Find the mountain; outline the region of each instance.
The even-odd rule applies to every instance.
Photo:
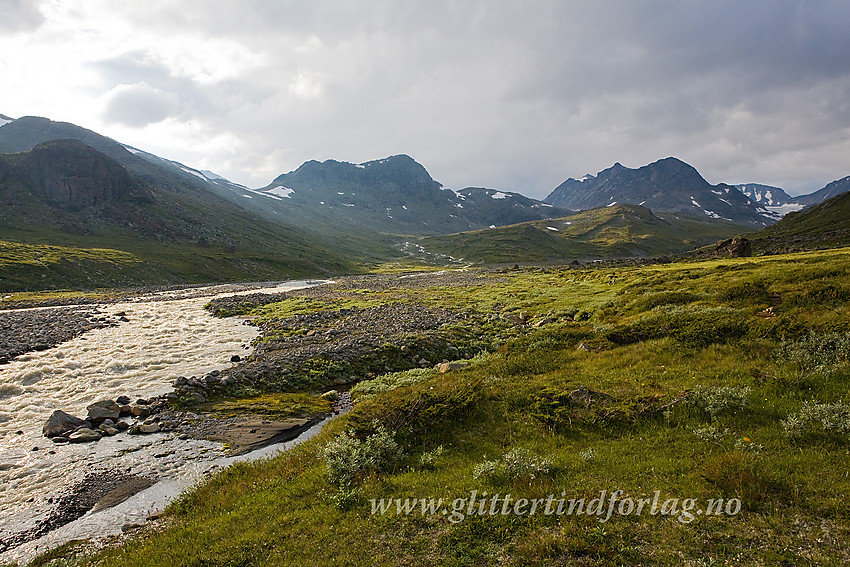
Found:
[[[0,153],[15,153],[28,151],[45,142],[66,139],[76,140],[112,158],[125,167],[141,181],[167,191],[176,192],[197,191],[208,192],[211,184],[230,186],[230,182],[220,177],[213,180],[206,177],[200,172],[177,162],[165,159],[121,143],[92,131],[70,123],[53,121],[46,118],[28,116],[0,125]]]
[[[826,200],[846,192],[850,190],[850,175],[841,179],[831,182],[821,189],[810,194],[797,197],[795,201],[800,204],[806,206],[812,205],[823,202]]]
[[[0,286],[3,290],[62,286],[91,287],[140,283],[186,283],[233,280],[271,280],[351,271],[360,257],[341,251],[318,231],[311,233],[282,221],[272,222],[229,202],[207,188],[208,183],[187,169],[183,171],[177,165],[147,161],[116,142],[74,126],[38,119],[24,122],[39,128],[21,129],[20,119],[0,125],[0,141],[16,148],[15,153],[0,154],[0,241],[4,241],[4,249],[17,251],[0,258]],[[86,256],[82,250],[105,249],[127,253],[104,257],[133,258],[125,270],[79,270],[57,269],[75,258]],[[121,161],[77,139],[37,140],[50,137],[57,126],[61,134],[74,134],[106,149]],[[64,251],[41,255],[38,246],[61,245]],[[32,260],[38,257],[52,258],[51,262]]]
[[[396,155],[387,158],[356,164],[332,160],[306,162],[294,171],[278,176],[270,185],[258,190],[235,189],[244,198],[250,198],[268,210],[278,211],[297,222],[303,222],[317,226],[344,226],[366,228],[386,234],[442,234],[560,216],[569,212],[516,193],[473,187],[450,191],[433,179],[424,167],[407,155]],[[256,197],[264,197],[259,203]]]
[[[618,204],[632,204],[647,207],[654,211],[677,212],[757,226],[765,226],[773,221],[769,212],[749,199],[734,187],[726,184],[710,185],[693,167],[678,159],[669,157],[636,169],[627,168],[618,163],[594,176],[589,174],[579,179],[570,178],[557,187],[543,201],[561,208],[585,210]]]
[[[780,206],[795,202],[795,199],[787,194],[781,188],[765,185],[753,183],[739,184],[735,185],[741,192],[753,201],[765,207],[772,206]]]
[[[779,253],[846,246],[850,245],[850,193],[844,192],[822,202],[808,207],[798,212],[791,212],[775,224],[748,235],[755,251],[763,253]]]
[[[781,188],[765,185],[753,183],[734,185],[738,189],[751,200],[766,209],[771,216],[777,220],[782,218],[788,213],[802,209],[803,205],[798,203],[795,198],[790,196]]]
[[[492,264],[535,262],[553,262],[564,263],[574,260],[590,260],[600,258],[629,258],[671,255],[741,233],[746,227],[732,222],[678,213],[654,213],[645,207],[633,205],[614,205],[576,213],[562,218],[522,223],[509,226],[442,236],[425,237],[418,241],[420,254],[448,257],[458,262],[470,262]]]

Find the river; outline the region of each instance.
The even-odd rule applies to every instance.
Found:
[[[123,312],[128,320],[118,326],[94,330],[47,350],[23,355],[0,368],[0,539],[32,527],[49,514],[58,494],[94,470],[155,476],[160,482],[110,510],[91,513],[45,537],[1,554],[0,561],[20,560],[71,539],[119,533],[123,524],[141,521],[203,475],[232,461],[224,456],[221,444],[196,440],[178,440],[171,434],[106,437],[96,443],[55,445],[42,436],[42,426],[56,408],[84,418],[88,404],[101,399],[127,395],[134,400],[167,393],[176,377],[200,375],[231,365],[231,355],[246,354],[259,330],[239,317],[216,319],[202,308],[212,297],[234,293],[220,293],[222,286],[187,290],[191,297],[185,299],[184,292],[165,292],[144,300],[98,306],[103,313],[115,316]],[[302,288],[321,282],[291,281],[272,288],[252,289],[241,293],[278,292]],[[244,457],[255,458],[286,447],[273,447]]]

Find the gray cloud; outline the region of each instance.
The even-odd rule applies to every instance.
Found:
[[[309,159],[367,160],[394,153],[408,152],[448,186],[487,185],[541,197],[566,177],[595,172],[617,161],[634,167],[672,154],[690,162],[712,181],[755,181],[784,186],[792,191],[809,190],[850,173],[845,156],[850,154],[850,36],[844,29],[850,18],[850,4],[843,1],[631,1],[427,2],[376,0],[275,2],[260,0],[186,0],[122,6],[124,17],[146,33],[193,42],[216,39],[238,47],[250,63],[222,77],[205,81],[151,49],[120,54],[94,64],[103,80],[103,92],[114,89],[104,114],[110,121],[139,126],[169,117],[197,124],[210,135],[225,133],[240,141],[238,153],[210,157],[237,180],[259,185]],[[176,147],[171,157],[190,156]]]
[[[108,121],[135,127],[142,127],[159,122],[175,114],[179,107],[179,101],[176,96],[156,89],[145,83],[138,83],[130,85],[122,85],[116,88],[110,95],[103,115]]]
[[[0,34],[15,33],[34,30],[44,22],[44,17],[39,9],[39,4],[30,0],[0,0]]]

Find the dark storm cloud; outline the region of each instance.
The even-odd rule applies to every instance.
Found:
[[[39,3],[31,0],[0,0],[0,35],[10,33],[29,31],[34,29],[41,25],[44,21],[44,17],[38,7]]]
[[[147,3],[123,8],[139,28],[165,37],[216,38],[237,44],[258,61],[227,77],[204,83],[149,53],[122,54],[99,64],[107,88],[118,88],[106,112],[114,120],[137,124],[169,115],[205,124],[211,132],[228,132],[243,142],[243,152],[228,163],[269,178],[312,158],[360,161],[400,152],[410,153],[448,186],[488,185],[542,196],[565,178],[599,170],[617,161],[635,167],[672,154],[692,163],[712,181],[760,181],[803,190],[850,173],[846,160],[835,157],[850,152],[850,34],[846,33],[850,3],[842,1],[659,1],[397,2],[388,0],[288,2],[267,1],[185,0]],[[155,92],[164,99],[155,105]]]

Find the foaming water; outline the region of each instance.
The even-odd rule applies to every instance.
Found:
[[[168,503],[209,474],[240,461],[251,461],[263,458],[271,458],[292,447],[316,435],[331,418],[327,418],[304,432],[294,440],[269,446],[243,455],[233,457],[221,455],[220,445],[202,441],[180,441],[162,436],[150,443],[157,451],[142,452],[148,459],[153,452],[160,456],[167,452],[166,458],[160,457],[158,465],[166,471],[159,482],[113,507],[89,512],[82,517],[39,538],[0,555],[1,561],[15,561],[25,563],[40,554],[73,540],[94,539],[120,534],[126,525],[142,525],[149,516],[163,510]],[[145,469],[145,464],[139,463],[126,469],[135,472]],[[208,452],[205,458],[202,451]]]
[[[86,406],[97,400],[127,395],[135,400],[169,392],[176,377],[198,375],[229,366],[231,355],[244,353],[259,331],[241,318],[214,318],[202,308],[221,288],[211,287],[205,297],[203,288],[157,294],[156,300],[104,305],[100,310],[113,316],[123,312],[128,320],[115,327],[92,330],[79,337],[50,349],[21,356],[0,368],[0,537],[25,530],[49,512],[51,499],[94,467],[112,467],[115,471],[154,472],[159,478],[180,477],[182,468],[193,470],[193,462],[209,462],[221,445],[173,440],[167,433],[142,436],[122,435],[87,444],[55,445],[42,436],[42,426],[55,409],[85,418]],[[278,292],[302,288],[319,282],[295,281],[270,288],[249,290],[242,293]],[[167,441],[175,446],[160,446]]]

